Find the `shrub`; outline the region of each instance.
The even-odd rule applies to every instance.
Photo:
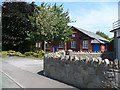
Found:
[[[33,56],[35,57],[39,57],[39,54],[38,53],[34,53]]]
[[[35,52],[25,52],[24,55],[27,56],[38,58],[43,58],[45,53],[42,49],[41,51]]]
[[[7,51],[4,51],[0,52],[0,57],[4,57],[13,56],[11,55],[15,56],[13,55],[23,57],[27,56],[39,58],[43,58],[45,56],[42,56],[46,53],[42,50],[38,52],[25,52],[23,55],[22,53],[11,50]]]
[[[34,52],[25,52],[25,56],[33,56],[34,54]]]
[[[4,58],[9,56],[10,55],[22,56],[24,55],[19,52],[16,52],[12,50],[8,50],[10,51],[4,51],[0,52],[1,53],[0,57],[3,57]]]
[[[46,53],[42,50],[38,52],[39,54],[43,56],[43,55]]]
[[[30,52],[25,52],[25,54],[24,52],[25,56],[30,56]]]
[[[12,55],[23,56],[23,54],[22,53],[11,50],[9,50],[8,52],[7,50],[7,55]]]
[[[0,57],[4,58],[9,56],[7,56],[7,51],[3,51],[1,52],[0,53]]]
[[[11,50],[9,50],[8,52],[7,50],[7,54],[13,53],[17,53],[15,51]]]

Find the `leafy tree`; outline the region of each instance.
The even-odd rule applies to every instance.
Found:
[[[29,40],[37,42],[38,41],[42,41],[40,42],[46,41],[51,43],[55,43],[54,44],[58,42],[65,42],[69,40],[69,37],[72,33],[72,31],[68,25],[69,22],[71,22],[70,17],[67,15],[69,14],[68,11],[64,11],[63,9],[63,5],[57,6],[55,3],[53,6],[47,5],[49,4],[42,3],[40,6],[36,7],[35,11],[34,16],[29,16],[30,21],[34,28],[34,32],[30,32],[32,33],[28,34],[29,38],[28,38]]]
[[[95,33],[102,37],[108,40],[111,40],[111,38],[109,38],[109,36],[104,33],[100,31],[98,31]]]
[[[114,49],[114,38],[112,37],[113,38],[109,38],[109,36],[102,32],[98,31],[95,33],[102,37],[110,41],[108,44],[108,51],[112,51],[113,53]]]
[[[2,49],[5,50],[13,49],[14,50],[21,50],[22,52],[21,47],[22,45],[23,49],[22,47],[23,51],[28,47],[27,43],[30,43],[26,40],[27,36],[27,33],[31,32],[32,30],[33,32],[33,28],[29,20],[28,16],[31,15],[32,17],[35,6],[35,4],[33,3],[30,4],[26,2],[3,2],[2,7],[2,42],[3,46]]]

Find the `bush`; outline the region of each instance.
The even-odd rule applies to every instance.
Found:
[[[17,53],[15,52],[16,51],[11,50],[7,51],[8,54],[13,53]]]
[[[7,51],[7,55],[14,55],[21,56],[24,55],[19,52],[17,52],[12,50],[8,50],[10,51]]]
[[[33,56],[34,54],[34,52],[25,52],[25,56]]]
[[[4,51],[0,52],[1,53],[0,57],[4,57],[3,58],[10,56],[8,55],[12,55],[15,56],[13,55],[20,56],[25,56],[19,52],[16,52],[12,50],[8,50],[10,51]]]
[[[28,56],[38,58],[43,58],[45,53],[43,50],[42,50],[38,52],[25,52],[23,55],[22,53],[11,50],[7,51],[4,51],[0,52],[0,57],[4,57],[13,56],[18,56],[23,57]]]
[[[39,57],[39,54],[38,53],[34,53],[33,56],[35,57]]]
[[[7,51],[3,51],[1,52],[0,53],[0,57],[4,58],[9,56],[7,56]]]
[[[26,56],[30,56],[38,58],[43,58],[45,53],[42,49],[41,51],[35,52],[25,52],[24,55]]]
[[[42,50],[38,52],[39,54],[43,56],[43,55],[46,53]]]

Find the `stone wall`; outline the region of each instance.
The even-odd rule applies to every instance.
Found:
[[[86,58],[86,56],[91,57],[96,57],[94,58],[99,57],[103,58],[101,59],[106,59],[106,58],[110,60],[114,60],[115,58],[114,52],[107,52],[103,53],[97,52],[99,53],[90,52],[92,53],[86,52],[70,52],[70,55],[75,55],[82,58]]]
[[[88,62],[81,60],[67,60],[63,58],[64,59],[58,58],[46,57],[44,60],[44,74],[49,77],[55,79],[56,79],[65,83],[75,86],[79,88],[96,88],[111,87],[109,88],[113,87],[117,87],[120,86],[120,82],[118,86],[118,84],[119,80],[118,82],[119,77],[118,73],[116,74],[115,70],[111,67],[114,65],[108,65],[104,63],[99,64],[95,62]],[[117,85],[116,83],[117,80]]]

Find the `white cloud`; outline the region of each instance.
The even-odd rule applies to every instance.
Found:
[[[111,37],[112,36],[114,35],[108,31],[112,30],[112,23],[116,21],[118,18],[118,13],[117,6],[115,7],[111,7],[107,5],[101,5],[103,6],[99,9],[91,10],[78,10],[75,12],[70,12],[70,17],[71,15],[72,20],[76,20],[76,21],[75,23],[71,23],[70,25],[74,25],[74,26],[88,30],[95,32],[99,30],[105,33]]]

